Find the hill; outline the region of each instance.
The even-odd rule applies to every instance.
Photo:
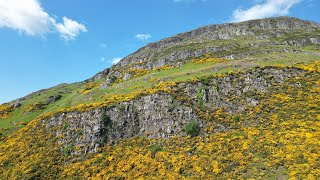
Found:
[[[240,178],[247,179],[251,178],[284,179],[290,178],[315,179],[320,176],[319,152],[320,122],[320,67],[320,24],[291,17],[277,17],[230,24],[210,25],[149,44],[123,59],[117,64],[82,82],[71,84],[63,84],[33,93],[27,96],[0,106],[0,179],[84,179],[88,178],[107,179],[129,179],[162,177],[163,179]]]

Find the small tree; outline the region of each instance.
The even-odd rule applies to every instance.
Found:
[[[233,122],[236,123],[240,122],[240,114],[239,116],[238,114],[233,117]]]
[[[199,126],[196,121],[194,121],[194,120],[186,124],[185,129],[185,130],[187,134],[192,136],[192,137],[200,135],[199,134],[199,130],[200,130]]]
[[[73,144],[68,144],[63,148],[63,152],[64,156],[70,156],[73,148]]]
[[[101,118],[101,125],[100,134],[102,138],[102,143],[106,143],[107,142],[107,138],[106,135],[111,127],[112,123],[110,116],[107,113],[107,109],[103,109],[101,113],[100,120]]]

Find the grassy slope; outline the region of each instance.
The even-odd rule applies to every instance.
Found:
[[[77,83],[66,85],[60,85],[38,93],[33,94],[27,97],[22,106],[12,112],[10,118],[6,119],[0,119],[0,133],[4,135],[9,134],[24,126],[19,124],[19,122],[29,122],[41,114],[48,112],[70,107],[82,104],[86,104],[94,102],[103,102],[102,96],[108,94],[124,94],[142,90],[143,89],[149,88],[161,81],[185,81],[192,78],[211,75],[212,74],[219,74],[246,69],[253,66],[276,65],[292,65],[301,62],[307,63],[314,60],[320,59],[320,51],[317,45],[314,45],[300,48],[299,49],[310,53],[299,53],[295,54],[291,53],[279,53],[277,52],[265,54],[256,54],[240,60],[232,60],[222,63],[216,63],[210,62],[199,64],[195,64],[191,62],[184,64],[182,68],[176,68],[154,71],[146,75],[132,78],[127,81],[115,84],[111,87],[101,90],[97,86],[93,88],[91,92],[87,95],[81,94],[80,90],[85,88],[85,84],[81,83]],[[249,42],[253,42],[252,37],[240,37],[236,40],[215,41],[208,43],[187,45],[195,48],[226,44],[236,44],[241,47],[246,46]],[[37,103],[44,102],[51,95],[56,95],[60,94],[64,97],[59,101],[49,105],[42,109],[30,112],[26,112],[29,106]],[[178,49],[170,49],[177,51],[179,48],[184,49],[187,47],[178,47]],[[259,39],[256,43],[262,43]],[[288,47],[287,48],[296,49],[298,48]],[[259,46],[256,50],[261,50]],[[101,79],[97,84],[103,81]],[[279,48],[278,45],[275,49]],[[239,48],[243,51],[246,50]]]
[[[268,94],[259,93],[251,95],[258,96],[261,101],[257,107],[249,107],[237,118],[222,109],[215,110],[202,120],[208,121],[209,125],[200,131],[207,131],[208,136],[188,137],[177,137],[165,139],[147,139],[139,137],[124,140],[113,146],[106,146],[100,149],[100,152],[78,157],[74,156],[64,156],[56,141],[56,137],[51,134],[47,134],[45,128],[34,123],[30,123],[27,128],[23,128],[8,139],[5,144],[0,145],[0,179],[33,179],[37,178],[48,179],[82,179],[86,178],[101,179],[121,179],[125,178],[134,179],[144,178],[151,179],[159,178],[168,179],[236,179],[240,177],[244,179],[273,179],[277,178],[284,179],[290,178],[295,179],[315,179],[320,176],[320,143],[320,111],[319,107],[320,91],[320,62],[303,68],[306,73],[299,77],[290,79],[280,84],[275,84]],[[226,132],[214,133],[216,122],[221,122],[231,125],[232,129]]]

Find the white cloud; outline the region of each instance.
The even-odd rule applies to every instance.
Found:
[[[145,41],[153,37],[149,34],[138,34],[134,36],[136,37],[135,38],[141,41]]]
[[[289,14],[289,10],[293,7],[292,6],[300,2],[300,0],[265,0],[260,3],[262,4],[257,4],[245,10],[240,8],[235,10],[233,13],[233,17],[232,20],[233,22],[237,22],[249,20],[254,19],[269,17],[277,16],[281,16]]]
[[[55,19],[48,14],[41,6],[40,2],[37,0],[0,0],[0,28],[8,28],[13,29],[31,36],[44,36],[51,32],[56,32],[60,33],[61,37],[67,40],[71,40],[75,38],[80,32],[85,32],[86,29],[85,26],[73,20],[63,17],[63,23],[57,23]]]
[[[56,21],[51,17],[43,10],[38,1],[34,0],[0,0],[0,27],[5,27],[17,30],[21,32],[24,32],[29,35],[42,35],[46,33],[51,30],[51,25]]]
[[[112,63],[113,65],[118,63],[122,58],[118,57],[117,58],[113,58]]]
[[[102,48],[106,48],[107,46],[107,44],[105,43],[101,43],[98,45]]]
[[[67,41],[72,40],[74,40],[76,36],[77,37],[80,32],[87,32],[87,30],[85,26],[84,25],[77,22],[66,17],[63,17],[63,23],[58,23],[55,25],[57,30],[60,34],[60,35],[63,39]]]
[[[106,58],[105,57],[101,57],[100,60],[101,62],[105,62]]]
[[[111,60],[112,65],[117,64],[122,58],[121,57],[117,57],[112,59],[108,59],[105,57],[101,57],[100,60],[101,62],[110,63]]]

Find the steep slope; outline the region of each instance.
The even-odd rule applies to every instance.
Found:
[[[280,64],[291,65],[301,62],[306,63],[320,58],[319,24],[314,22],[306,21],[290,17],[280,17],[276,18],[269,18],[231,24],[213,25],[206,26],[192,31],[161,40],[161,41],[149,44],[125,58],[117,64],[99,73],[93,77],[83,82],[68,85],[64,84],[46,90],[42,90],[4,105],[0,115],[0,119],[6,119],[0,121],[0,133],[6,135],[22,127],[40,114],[61,109],[102,100],[101,96],[106,94],[112,94],[116,92],[126,93],[152,87],[161,81],[176,81],[185,80],[192,77],[209,75],[211,72],[218,73],[231,71],[248,68],[255,66]],[[207,59],[196,64],[191,61]],[[214,60],[218,58],[225,60],[229,60],[223,62]],[[6,115],[2,117],[2,112]]]
[[[45,115],[33,121],[24,128],[13,134],[1,145],[0,154],[0,177],[4,179],[32,179],[36,178],[55,179],[77,179],[93,177],[100,179],[145,178],[159,177],[168,178],[235,178],[240,176],[246,178],[285,178],[289,177],[314,178],[320,175],[318,160],[319,160],[320,114],[319,104],[320,94],[320,62],[300,68],[272,67],[259,68],[245,72],[233,73],[223,76],[210,77],[177,84],[171,84],[166,88],[155,89],[142,95],[128,95],[118,100],[116,99],[109,104],[97,104],[89,106],[81,106],[58,113]],[[172,137],[167,139],[147,137]],[[108,146],[100,146],[104,143],[113,144]],[[125,141],[118,138],[130,138]],[[191,136],[184,137],[187,133]]]
[[[0,106],[0,179],[81,179],[91,177],[101,179],[145,178],[162,177],[166,179],[221,178],[279,178],[296,177],[305,178],[320,177],[319,166],[320,108],[320,62],[320,29],[320,24],[289,17],[278,17],[232,24],[212,25],[204,27],[150,44],[125,58],[116,65],[83,82],[71,84],[64,84],[34,93],[22,98]]]
[[[121,76],[121,71],[126,71],[131,68],[138,69],[147,69],[149,70],[167,65],[176,65],[177,62],[184,63],[189,61],[194,58],[203,56],[208,53],[213,53],[215,57],[227,59],[233,59],[237,60],[249,57],[256,58],[260,55],[265,56],[263,60],[272,60],[272,58],[264,55],[271,53],[275,53],[281,57],[285,56],[278,53],[287,53],[292,54],[292,52],[296,54],[305,53],[312,55],[314,52],[305,51],[303,47],[311,45],[320,45],[320,25],[314,22],[306,21],[290,17],[279,17],[274,18],[261,19],[238,23],[233,23],[218,25],[210,25],[188,32],[164,39],[158,42],[149,44],[136,52],[120,61],[118,64],[100,74],[93,78],[98,79],[102,77],[101,74],[118,77]]]
[[[221,40],[234,40],[240,37],[245,37],[254,39],[256,40],[250,42],[251,46],[258,46],[263,44],[261,43],[268,43],[278,45],[294,44],[297,45],[320,44],[319,35],[320,25],[317,23],[302,20],[290,17],[279,17],[275,18],[261,19],[238,23],[231,23],[219,25],[210,25],[188,32],[164,39],[158,42],[149,44],[131,55],[125,58],[116,65],[115,69],[124,67],[137,62],[142,63],[146,63],[149,69],[165,65],[172,62],[165,62],[168,61],[176,61],[180,59],[183,60],[195,56],[200,56],[210,52],[216,52],[228,50],[233,50],[237,49],[239,45],[249,45],[248,42],[243,42],[225,43],[225,46]],[[222,46],[218,47],[214,46],[214,42],[219,40]],[[162,61],[165,63],[160,65],[156,63],[151,62],[152,60]],[[302,43],[295,43],[293,40],[306,41]],[[191,49],[196,52],[189,52],[192,54],[187,54]],[[298,37],[299,33],[305,33]],[[210,42],[213,42],[213,44],[206,44]],[[292,33],[296,33],[293,37]],[[167,51],[171,50],[171,54]],[[181,47],[179,48],[173,49],[176,47]],[[310,40],[309,38],[315,38]]]

